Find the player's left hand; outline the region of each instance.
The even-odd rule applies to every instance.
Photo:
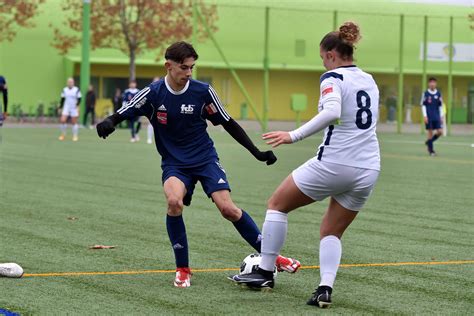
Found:
[[[115,129],[113,122],[108,118],[106,118],[106,119],[98,124],[97,124],[96,128],[97,130],[98,136],[105,139],[106,138],[112,133],[116,130]]]
[[[289,132],[279,131],[275,131],[277,132],[269,132],[262,135],[263,140],[268,140],[266,143],[274,148],[282,144],[291,144],[292,142],[291,136],[290,136]]]
[[[268,151],[262,152],[260,151],[256,156],[256,157],[259,161],[266,162],[267,165],[271,165],[275,163],[277,161],[277,157],[274,155],[273,151]]]

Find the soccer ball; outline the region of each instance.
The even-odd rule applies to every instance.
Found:
[[[256,271],[260,263],[262,258],[260,254],[258,253],[254,253],[249,255],[242,261],[239,274],[247,274],[252,273]],[[275,279],[277,275],[277,269],[278,268],[274,267],[274,273],[273,275]]]
[[[0,277],[18,278],[22,277],[24,272],[21,266],[15,263],[0,263]]]

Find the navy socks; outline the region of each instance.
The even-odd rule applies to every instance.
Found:
[[[172,246],[175,256],[176,261],[176,265],[178,268],[183,267],[189,267],[189,263],[188,246],[185,226],[182,215],[178,216],[173,216],[167,215],[166,222],[167,229],[168,233]]]
[[[260,231],[258,227],[248,213],[242,210],[242,217],[237,221],[232,223],[242,237],[258,252],[260,253],[261,249],[261,242],[262,236]]]

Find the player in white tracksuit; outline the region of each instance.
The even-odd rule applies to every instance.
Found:
[[[67,86],[62,90],[61,95],[61,101],[62,111],[60,120],[60,124],[61,134],[59,138],[62,142],[65,138],[67,126],[67,120],[70,116],[72,127],[73,137],[73,141],[77,141],[79,128],[77,120],[79,115],[79,105],[81,101],[81,93],[79,88],[74,85],[74,78],[67,78]]]
[[[353,64],[354,45],[360,37],[358,25],[347,21],[335,32],[328,33],[320,43],[320,54],[327,72],[321,76],[320,87],[319,114],[303,126],[291,132],[272,132],[264,134],[263,138],[274,147],[283,144],[291,144],[325,129],[324,139],[315,156],[291,173],[274,192],[268,203],[268,208],[262,232],[262,260],[257,271],[247,275],[238,275],[231,277],[235,282],[243,283],[253,288],[274,288],[273,272],[274,261],[283,246],[287,233],[287,218],[289,212],[299,207],[330,197],[330,204],[323,218],[320,229],[320,265],[321,281],[307,304],[322,307],[330,307],[332,290],[342,253],[340,238],[356,216],[372,192],[380,171],[380,157],[379,146],[376,134],[376,121],[378,116],[379,92],[376,84],[371,75],[364,72]]]

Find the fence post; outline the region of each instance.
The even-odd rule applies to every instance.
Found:
[[[422,83],[421,85],[422,89],[422,94],[424,93],[427,88],[427,67],[428,35],[428,16],[424,16],[424,20],[423,39],[423,54],[422,75]],[[420,115],[421,119],[420,126],[420,130],[421,134],[424,134],[425,127],[424,124],[424,117],[422,113]]]
[[[400,16],[400,22],[399,55],[399,66],[398,87],[398,91],[397,114],[397,133],[401,133],[402,124],[403,116],[403,111],[404,91],[403,87],[404,81],[403,75],[404,45],[403,47],[404,41],[404,16],[402,13]]]
[[[449,53],[448,76],[448,95],[447,114],[446,112],[447,118],[447,131],[448,135],[451,135],[452,110],[453,100],[453,82],[452,73],[453,55],[454,51],[453,42],[453,18],[451,15],[450,19],[449,40]]]
[[[264,48],[263,67],[264,71],[263,76],[263,108],[262,123],[262,127],[263,131],[266,131],[268,126],[269,101],[269,18],[270,8],[266,6],[265,11],[265,21],[264,44]]]

